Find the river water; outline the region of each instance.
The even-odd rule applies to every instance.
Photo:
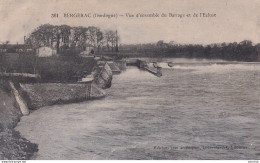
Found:
[[[165,64],[161,64],[163,76],[159,78],[145,71],[141,71],[135,67],[129,67],[119,75],[113,76],[112,88],[106,90],[108,96],[103,99],[72,104],[43,107],[27,116],[22,117],[21,121],[16,128],[26,138],[35,143],[39,144],[39,152],[35,155],[35,159],[251,159],[260,159],[260,129],[259,125],[260,95],[260,64],[254,63],[233,63],[221,61],[216,64],[212,61],[203,60],[173,59],[174,67],[170,68]]]

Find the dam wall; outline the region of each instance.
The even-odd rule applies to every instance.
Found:
[[[109,66],[112,72],[112,74],[119,74],[121,71],[119,67],[118,68],[117,64],[114,63],[116,62],[111,61],[106,63],[109,65]]]
[[[97,86],[103,89],[110,88],[112,83],[112,79],[113,73],[110,67],[106,62],[103,66],[99,66],[97,71],[96,72],[94,81]]]
[[[113,62],[118,66],[118,67],[121,71],[125,71],[126,70],[127,62],[126,60],[117,60]]]
[[[10,85],[12,89],[15,96],[16,100],[23,115],[28,115],[30,111],[28,110],[34,110],[44,106],[67,103],[78,102],[93,99],[105,97],[107,95],[103,89],[112,87],[111,86],[113,73],[110,66],[115,67],[114,68],[118,66],[114,63],[110,63],[110,65],[106,62],[104,62],[97,67],[96,71],[93,71],[94,77],[93,81],[70,83],[25,83],[15,82],[16,84],[12,84]]]
[[[92,83],[72,83],[74,84],[66,83],[35,83],[33,84],[20,84],[20,91],[22,95],[27,102],[29,109],[37,109],[41,107],[50,105],[68,103],[77,102],[98,98],[105,97],[106,93],[99,89],[98,90],[94,84],[92,87]]]
[[[29,115],[29,110],[27,104],[24,100],[20,95],[18,91],[15,87],[13,82],[9,81],[10,88],[11,88],[16,101],[20,110],[23,115]]]

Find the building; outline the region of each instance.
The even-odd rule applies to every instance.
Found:
[[[81,56],[85,56],[94,55],[94,46],[90,44],[86,44],[85,49],[85,50],[80,53]]]
[[[39,57],[48,57],[53,56],[57,54],[57,50],[51,47],[47,46],[42,46],[44,47],[39,47],[36,51],[36,55]]]
[[[25,44],[3,44],[1,45],[0,43],[0,52],[11,53],[22,53],[33,52],[33,50],[29,45]]]
[[[15,50],[17,53],[21,52],[19,53],[28,52],[33,52],[33,50],[29,45],[25,44],[18,44],[15,46]]]

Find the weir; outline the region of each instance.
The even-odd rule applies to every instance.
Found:
[[[99,71],[98,71],[94,81],[95,81],[96,84],[101,88],[106,89],[104,88],[109,88],[111,87],[112,77],[113,73],[110,67],[107,63],[108,62],[104,62],[104,65],[102,65],[98,66]]]
[[[109,66],[113,74],[117,74],[121,72],[121,71],[117,65],[112,61],[106,63],[109,65]]]
[[[153,65],[155,67],[153,68],[149,67],[147,62],[143,60],[139,59],[129,59],[125,61],[127,62],[126,63],[129,65],[133,65],[137,66],[140,69],[145,70],[154,75],[158,77],[162,76],[162,72],[161,70],[162,68],[160,66],[159,67],[155,61]]]
[[[161,67],[157,67],[157,70],[156,71],[149,68],[150,67],[145,67],[144,69],[153,74],[157,76],[158,77],[162,76]]]

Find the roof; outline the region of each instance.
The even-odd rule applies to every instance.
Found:
[[[53,50],[54,50],[56,49],[51,46],[40,46],[42,47],[38,47],[38,49],[43,48],[49,48]]]

